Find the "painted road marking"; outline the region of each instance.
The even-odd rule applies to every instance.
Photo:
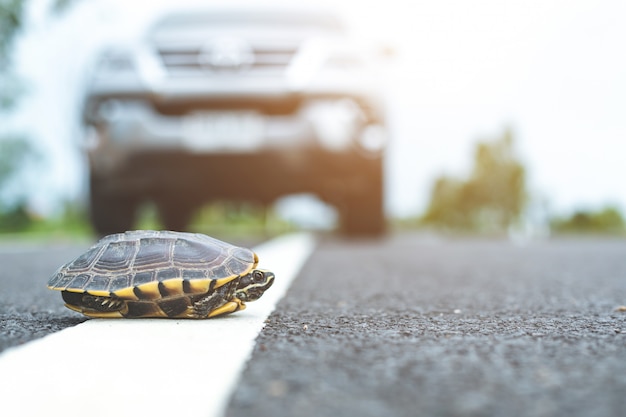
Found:
[[[230,316],[215,320],[113,319],[94,319],[5,352],[0,357],[0,402],[4,410],[10,410],[11,416],[128,416],[221,416],[252,351],[255,340],[265,321],[315,247],[315,240],[310,234],[294,234],[277,238],[254,248],[260,259],[260,267],[272,270],[277,275],[274,285],[260,300],[249,304],[247,309]]]

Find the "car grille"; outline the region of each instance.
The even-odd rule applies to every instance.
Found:
[[[208,72],[233,73],[248,72],[257,75],[266,75],[271,76],[282,75],[292,60],[297,51],[297,45],[276,43],[265,45],[252,45],[249,62],[240,66],[226,66],[214,67],[203,62],[203,55],[207,53],[201,46],[195,47],[158,47],[158,54],[165,69],[171,75],[191,76],[195,75],[204,76]]]

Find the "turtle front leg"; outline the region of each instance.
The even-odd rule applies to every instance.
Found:
[[[194,297],[191,301],[190,306],[186,314],[188,318],[208,318],[231,313],[236,311],[245,309],[245,305],[240,299],[233,297],[235,285],[225,285],[217,289],[215,292]]]
[[[221,315],[229,314],[241,310],[245,310],[246,306],[241,300],[237,298],[233,298],[232,300],[226,303],[220,307],[209,312],[207,317],[210,318],[215,317]]]
[[[222,294],[217,292],[210,294],[205,294],[196,299],[192,299],[190,306],[185,314],[186,317],[199,319],[203,318],[207,318],[209,313],[223,304],[225,301]]]

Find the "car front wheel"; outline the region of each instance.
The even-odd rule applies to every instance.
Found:
[[[124,232],[133,228],[135,222],[137,203],[133,198],[116,193],[107,191],[104,183],[96,178],[92,177],[90,181],[90,220],[95,233],[100,236]]]

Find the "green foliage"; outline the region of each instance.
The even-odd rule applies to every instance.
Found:
[[[52,220],[37,219],[28,211],[24,193],[26,187],[21,182],[21,170],[40,157],[29,141],[22,136],[3,133],[0,139],[0,233],[11,233],[24,232],[34,234],[59,232],[65,234],[87,234],[89,230],[84,212],[73,205],[68,205],[62,215]],[[14,42],[24,26],[27,0],[0,0],[0,114],[10,111],[24,92],[24,85],[16,74],[11,71]],[[54,0],[51,4],[51,13],[62,13],[73,4],[75,0]],[[11,198],[7,199],[7,194],[11,194]]]
[[[21,171],[32,162],[36,160],[38,156],[31,144],[24,137],[15,135],[0,138],[0,233],[14,233],[28,230],[34,225],[34,220],[28,210],[26,202],[25,187],[20,182]]]
[[[24,161],[24,160],[32,151],[31,147],[28,142],[21,137],[8,137],[0,140],[0,189],[16,174],[20,166]]]
[[[0,112],[9,110],[15,106],[19,98],[26,90],[23,82],[16,76],[8,71],[3,73],[0,69]]]
[[[0,0],[0,72],[6,69],[11,59],[9,59],[13,40],[23,23],[23,19],[25,0]]]
[[[140,206],[137,210],[136,214],[137,218],[136,217],[134,228],[140,230],[160,230],[164,228],[156,205],[152,203],[145,203]]]
[[[0,112],[8,109],[15,105],[17,99],[24,89],[18,77],[12,73],[10,68],[13,42],[23,23],[24,6],[25,0],[0,0]]]
[[[567,218],[556,219],[552,221],[552,228],[554,232],[569,233],[589,233],[612,234],[619,234],[625,231],[626,223],[621,213],[617,208],[609,206],[596,211],[589,211],[581,210],[577,211]]]
[[[28,211],[25,204],[18,204],[13,208],[0,212],[0,236],[5,235],[12,236],[19,233],[23,237],[32,237],[39,238],[43,236],[50,237],[87,236],[92,234],[91,228],[88,222],[84,208],[80,205],[75,203],[67,203],[61,214],[50,218],[41,218]]]
[[[20,232],[29,228],[32,223],[32,219],[27,210],[24,204],[18,204],[18,205],[10,209],[0,212],[0,233],[11,233]]]
[[[191,223],[191,230],[214,235],[247,236],[251,234],[262,235],[273,235],[294,230],[294,227],[284,220],[279,218],[274,211],[264,206],[245,202],[222,201],[218,201],[206,205],[199,210],[194,217]]]
[[[54,0],[51,6],[51,10],[55,13],[60,13],[64,12],[71,7],[78,1],[76,0]]]
[[[227,235],[232,237],[256,235],[273,235],[296,229],[287,222],[279,218],[273,211],[263,206],[245,202],[227,201],[216,201],[205,205],[196,212],[189,225],[189,231],[197,232],[219,236]],[[159,215],[157,206],[149,202],[139,207],[137,214],[137,220],[134,228],[141,229],[149,229],[158,230],[164,227]]]
[[[4,137],[0,137],[0,198],[2,198],[13,181],[18,181],[21,170],[31,162],[37,159],[38,155],[30,143],[23,136],[8,136]],[[7,203],[0,199],[0,212],[7,209],[11,208],[13,205]],[[15,199],[19,200],[24,197],[18,194]]]
[[[525,168],[515,155],[513,136],[508,129],[499,140],[491,142],[478,143],[475,148],[473,169],[468,179],[464,180],[443,176],[436,179],[432,191],[430,204],[421,221],[425,224],[449,229],[485,232],[496,232],[505,230],[520,217],[527,198]]]

